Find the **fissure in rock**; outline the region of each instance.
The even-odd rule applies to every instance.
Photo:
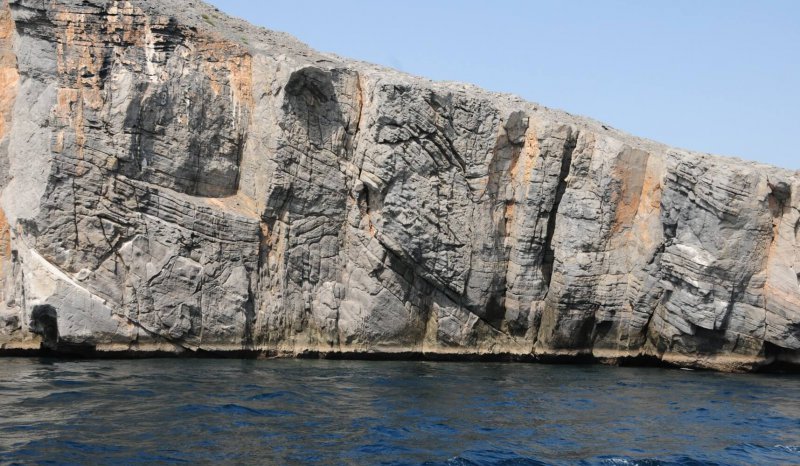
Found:
[[[544,249],[544,256],[542,264],[542,271],[545,284],[549,287],[551,282],[555,255],[552,245],[552,241],[556,226],[556,221],[561,201],[566,190],[568,177],[572,163],[572,158],[577,142],[578,134],[576,133],[566,141],[561,160],[561,165],[554,203],[549,215],[548,219]]]

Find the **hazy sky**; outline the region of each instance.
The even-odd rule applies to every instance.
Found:
[[[707,0],[631,1],[421,0],[384,1],[372,0],[308,0],[274,1],[211,0],[220,9],[268,28],[288,32],[316,49],[384,65],[434,79],[470,82],[491,90],[513,93],[541,104],[596,118],[617,128],[675,146],[762,161],[800,170],[800,0],[773,1]]]

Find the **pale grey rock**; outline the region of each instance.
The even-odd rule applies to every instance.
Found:
[[[312,50],[287,35],[253,27],[200,2],[88,0],[11,0],[0,17],[0,265],[0,348],[10,351],[43,347],[59,351],[240,351],[272,355],[414,353],[434,356],[483,355],[524,359],[585,358],[614,362],[641,357],[682,365],[729,370],[750,370],[779,360],[796,365],[800,355],[800,178],[797,173],[754,163],[679,150],[628,135],[590,120],[461,84],[433,82]]]

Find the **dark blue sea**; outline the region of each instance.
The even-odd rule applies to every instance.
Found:
[[[198,359],[102,360],[0,359],[0,464],[196,464],[451,465],[630,464],[655,465],[744,464],[800,464],[800,377],[789,375],[737,375],[664,369],[501,363],[403,362],[307,360],[226,360]]]

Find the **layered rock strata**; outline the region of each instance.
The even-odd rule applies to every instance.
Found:
[[[773,362],[800,363],[800,176],[795,172],[744,161],[690,152],[636,138],[596,122],[462,84],[434,82],[311,50],[287,35],[256,28],[196,1],[3,0],[0,20],[0,345],[5,352],[43,348],[58,352],[91,351],[102,354],[248,352],[274,355],[484,355],[546,360],[592,358],[615,362],[638,358],[726,370],[750,370]]]

